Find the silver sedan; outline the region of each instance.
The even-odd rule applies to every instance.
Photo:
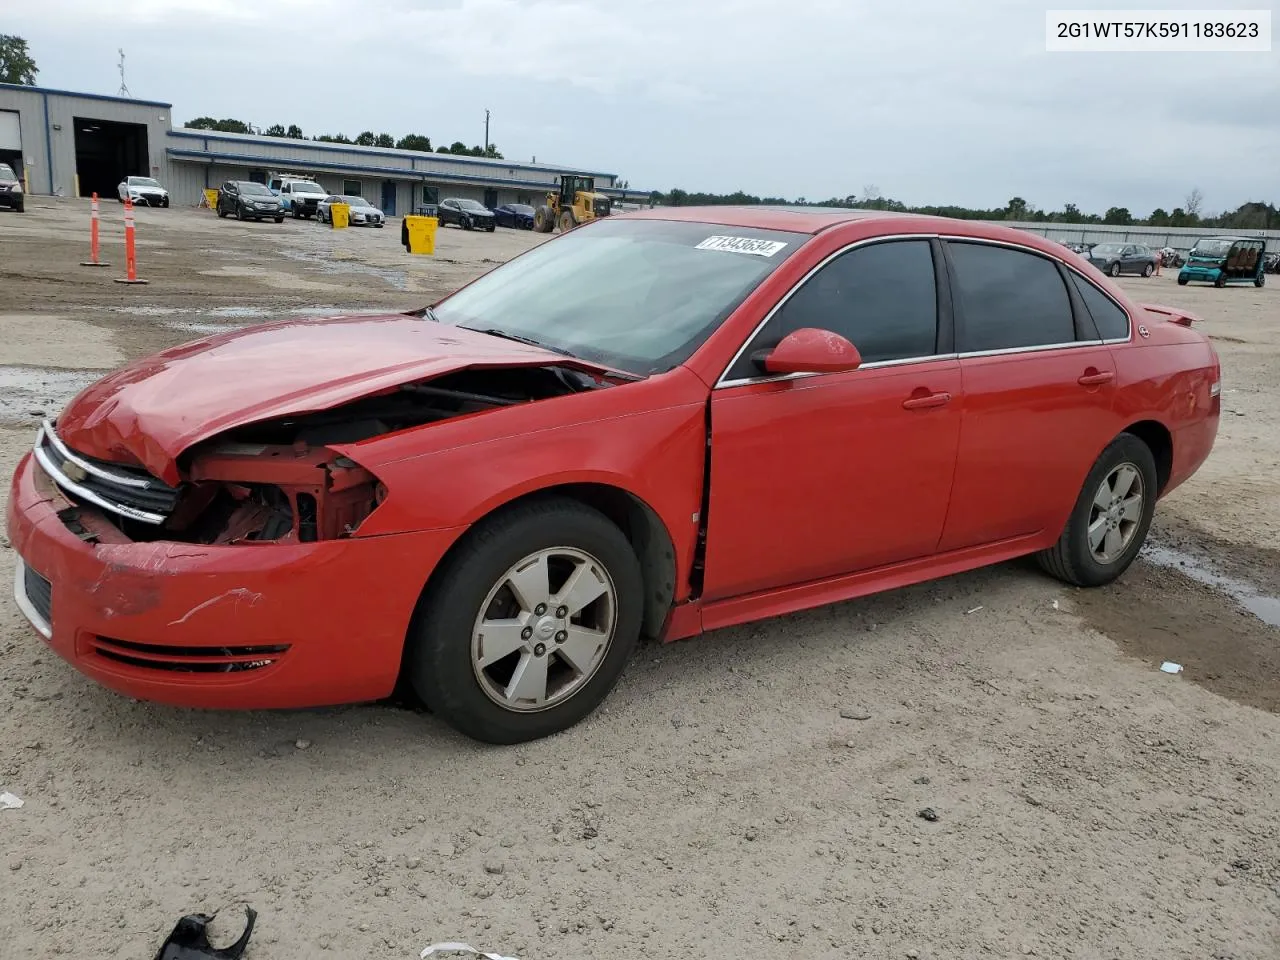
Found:
[[[330,210],[331,204],[344,203],[350,205],[350,225],[375,226],[380,228],[385,225],[386,218],[383,212],[361,197],[348,195],[331,195],[320,201],[317,207],[317,222],[332,223]]]

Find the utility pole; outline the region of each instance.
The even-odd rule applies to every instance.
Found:
[[[485,128],[484,151],[486,155],[489,153],[490,142],[489,138],[490,120],[490,110],[486,108],[485,113]]]

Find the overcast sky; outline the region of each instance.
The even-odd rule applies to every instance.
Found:
[[[635,188],[733,191],[813,199],[858,194],[869,184],[904,202],[998,206],[1017,195],[1042,208],[1073,202],[1089,212],[1127,205],[1136,216],[1181,205],[1192,187],[1200,187],[1208,213],[1253,199],[1280,203],[1280,54],[1047,54],[1043,12],[1049,8],[1250,8],[1276,10],[1280,0],[1040,3],[1021,0],[341,0],[41,0],[10,5],[3,28],[27,38],[45,86],[103,93],[117,92],[116,49],[125,47],[128,88],[135,97],[172,102],[175,125],[196,116],[235,117],[259,125],[298,123],[306,133],[421,132],[438,143],[483,141],[484,108],[492,110],[491,138],[508,158],[554,162],[620,174]]]

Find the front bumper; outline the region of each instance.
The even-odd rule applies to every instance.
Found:
[[[14,594],[19,607],[56,654],[98,683],[131,697],[183,706],[225,709],[297,708],[374,700],[389,695],[395,684],[410,620],[424,583],[461,529],[453,529],[313,543],[212,546],[167,541],[114,543],[86,542],[69,529],[58,513],[72,508],[28,453],[14,474],[7,513],[8,536],[19,558]]]
[[[1184,265],[1179,272],[1179,280],[1215,282],[1221,274],[1220,268],[1194,265]]]
[[[0,190],[0,206],[6,206],[11,208],[15,208],[23,204],[24,193],[15,191]]]
[[[163,194],[150,194],[144,193],[136,196],[130,195],[131,200],[135,204],[144,204],[150,206],[160,206],[167,205],[168,201],[168,196]]]

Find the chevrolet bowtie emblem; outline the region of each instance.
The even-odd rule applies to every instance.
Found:
[[[61,465],[61,470],[66,477],[74,482],[82,482],[86,479],[87,475],[86,471],[78,465],[70,461],[64,461]]]

